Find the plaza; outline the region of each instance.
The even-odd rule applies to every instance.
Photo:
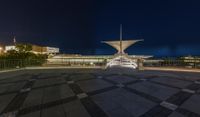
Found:
[[[67,69],[42,69],[22,70],[0,73],[0,116],[3,117],[191,117],[200,117],[200,73],[167,71],[149,70],[139,71],[125,68],[104,70],[102,69],[86,69],[71,68]]]

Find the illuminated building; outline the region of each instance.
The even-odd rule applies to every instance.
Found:
[[[141,56],[133,55],[129,55],[124,52],[128,47],[138,42],[143,40],[122,40],[122,28],[120,28],[120,41],[103,41],[103,43],[105,43],[113,47],[117,50],[117,53],[114,55],[95,55],[91,56],[73,55],[57,55],[53,57],[47,59],[47,64],[50,65],[57,65],[72,66],[76,65],[78,66],[87,65],[102,66],[102,65],[107,67],[105,68],[117,66],[122,67],[126,67],[135,69],[138,68],[139,62],[140,60],[144,60],[147,58],[149,58],[153,56],[149,56],[139,55]]]
[[[58,54],[59,52],[59,48],[53,47],[49,47],[34,45],[32,45],[32,50],[29,52],[32,52],[36,54],[49,54],[47,55],[52,54]],[[11,50],[16,50],[17,52],[17,49],[15,45],[10,45],[12,46],[5,46],[5,52],[7,52]]]
[[[129,57],[128,54],[127,54],[123,51],[128,48],[130,46],[136,43],[136,42],[143,41],[141,40],[122,40],[122,26],[120,26],[120,40],[118,41],[103,41],[103,43],[105,43],[111,46],[117,50],[118,51],[116,55],[115,53],[115,57],[107,63],[106,67],[126,67],[136,69],[138,66],[138,59],[134,59],[134,60]]]

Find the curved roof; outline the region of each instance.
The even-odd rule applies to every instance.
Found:
[[[136,43],[137,42],[142,41],[144,40],[122,40],[124,41],[103,41],[103,43],[105,43],[111,46],[117,50],[119,52],[117,53],[124,53],[124,50],[128,48],[130,46]],[[121,52],[120,51],[120,42],[121,42],[121,46],[123,46],[121,48]]]

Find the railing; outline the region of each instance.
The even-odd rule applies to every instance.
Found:
[[[53,65],[68,66],[104,66],[106,63],[106,59],[102,58],[50,58],[52,59],[47,59],[46,65]]]
[[[200,66],[200,59],[192,59],[180,60],[176,60],[171,59],[167,60],[145,60],[144,65],[144,66],[151,67],[172,67],[187,68],[198,68],[199,70]]]
[[[21,68],[31,66],[40,66],[46,62],[46,60],[30,59],[32,60],[24,59],[0,59],[0,70],[10,69],[17,68]]]
[[[63,58],[65,59],[53,59],[49,60],[29,59],[0,59],[0,70],[11,69],[21,68],[25,67],[36,66],[44,66],[53,65],[54,67],[59,66],[105,66],[108,61],[104,59],[98,59],[100,58],[94,59],[96,58],[73,59],[69,59]],[[143,65],[145,67],[167,67],[186,68],[195,68],[200,69],[200,59],[182,60],[170,60],[172,59],[166,60],[157,60],[153,59],[155,60],[144,60]]]

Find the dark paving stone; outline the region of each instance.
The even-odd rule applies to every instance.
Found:
[[[176,112],[174,112],[167,117],[186,117],[180,113]]]
[[[38,112],[34,112],[23,115],[19,116],[20,117],[40,117],[40,111],[36,111]]]
[[[182,108],[178,108],[176,111],[180,113],[186,117],[200,117],[200,115],[198,115],[198,114],[187,110]]]
[[[14,111],[18,111],[26,98],[29,92],[30,91],[25,91],[27,92],[21,92],[17,94],[14,98],[7,106],[3,111],[3,113],[13,112]],[[34,82],[35,81],[30,81],[28,82],[24,85],[22,89],[31,88],[33,86]]]
[[[81,102],[84,106],[91,116],[92,117],[108,117],[104,111],[91,99],[89,97],[87,98],[81,99]]]
[[[163,107],[159,105],[157,106],[156,106],[141,116],[142,117],[168,117],[173,111]]]
[[[27,95],[27,91],[26,93],[18,93],[14,98],[7,106],[3,111],[3,113],[6,113],[16,111],[20,108],[24,101]]]
[[[181,91],[177,93],[172,96],[166,100],[168,102],[176,105],[180,105],[189,98],[191,98],[189,97],[193,94]]]
[[[105,92],[111,90],[118,88],[117,86],[113,86],[111,87],[110,87],[98,90],[91,92],[86,93],[91,96]]]
[[[77,94],[83,93],[83,92],[79,86],[77,84],[73,83],[71,84],[69,84],[69,86],[73,91],[76,95]]]
[[[186,87],[188,89],[196,91],[199,89],[200,89],[200,84],[194,84],[196,83],[192,84]]]

